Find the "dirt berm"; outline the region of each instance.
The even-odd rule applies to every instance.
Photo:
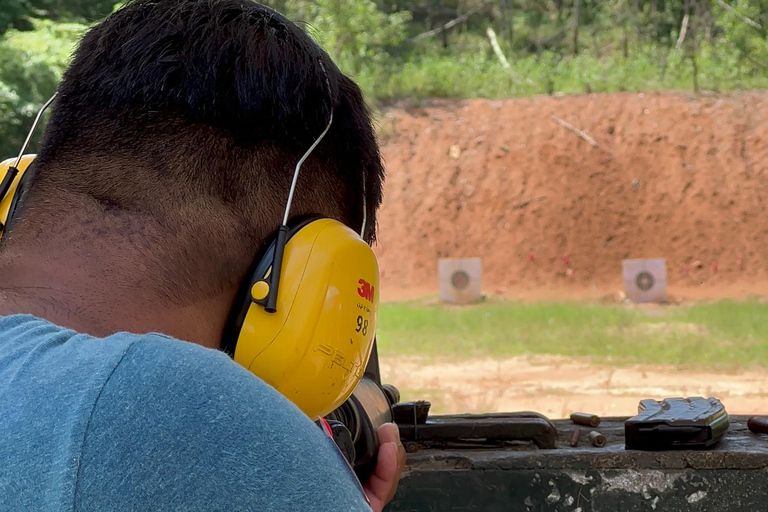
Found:
[[[720,296],[768,293],[768,91],[697,96],[684,93],[594,95],[503,100],[439,101],[417,106],[397,106],[385,110],[381,124],[382,150],[388,169],[385,199],[379,219],[380,235],[376,250],[380,259],[384,300],[433,293],[437,291],[437,258],[480,256],[483,260],[483,287],[486,292],[525,298],[573,298],[614,294],[622,288],[621,261],[627,258],[666,257],[671,291],[681,297]]]

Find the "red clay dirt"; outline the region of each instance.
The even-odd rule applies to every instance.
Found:
[[[600,298],[622,289],[621,260],[628,258],[666,257],[671,294],[679,299],[767,293],[768,287],[768,91],[723,95],[694,96],[684,93],[590,95],[503,100],[437,101],[418,106],[396,106],[384,111],[380,135],[388,172],[384,205],[380,211],[378,253],[382,276],[382,297],[387,301],[437,292],[437,259],[441,257],[481,257],[483,261],[483,287],[486,292],[528,299]],[[553,115],[591,136],[595,145],[553,120]]]

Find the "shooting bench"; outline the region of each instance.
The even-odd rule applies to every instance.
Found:
[[[412,446],[408,458],[408,465],[395,498],[388,508],[388,512],[452,511],[595,512],[681,511],[736,512],[768,510],[768,436],[753,434],[747,429],[747,417],[732,416],[730,428],[719,445],[710,450],[690,451],[629,451],[624,448],[624,418],[604,418],[597,430],[606,436],[607,444],[602,448],[593,447],[587,436],[592,429],[582,426],[578,447],[569,444],[576,425],[568,420],[553,420],[557,435],[554,449],[544,449],[529,441],[502,447],[474,448],[448,446],[419,449]]]

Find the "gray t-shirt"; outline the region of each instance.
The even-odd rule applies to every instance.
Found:
[[[28,315],[0,317],[0,510],[83,511],[199,511],[370,511],[359,483],[330,438],[285,398],[222,353],[155,334],[139,336],[122,332],[103,339],[82,335]]]

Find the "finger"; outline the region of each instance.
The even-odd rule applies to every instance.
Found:
[[[401,440],[398,426],[394,423],[388,423],[381,426],[378,431],[379,439],[380,444],[385,444],[391,442],[395,443],[398,449],[397,454],[398,467],[401,473],[405,466],[407,459],[407,454]]]
[[[395,443],[398,448],[398,461],[401,468],[405,466],[407,455],[401,440],[398,426],[394,423],[388,423],[381,426],[378,431],[379,441],[380,444],[385,444],[391,442]]]
[[[379,446],[378,459],[374,472],[369,479],[365,486],[366,494],[371,502],[374,511],[380,511],[394,496],[402,469],[399,462],[398,446],[394,443],[390,442]]]
[[[399,427],[394,423],[386,423],[380,427],[377,431],[379,442],[382,445],[391,442],[399,444],[400,440]]]

